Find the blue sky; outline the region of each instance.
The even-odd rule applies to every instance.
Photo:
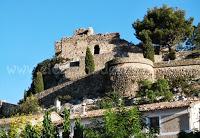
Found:
[[[131,25],[137,18],[142,19],[148,8],[151,8],[155,6],[159,6],[166,4],[173,7],[177,7],[186,10],[186,17],[194,17],[194,22],[195,26],[200,20],[200,12],[199,8],[200,2],[199,0],[0,0],[0,46],[1,50],[0,59],[0,99],[3,99],[9,102],[16,103],[23,97],[24,90],[30,86],[31,80],[31,71],[35,65],[45,59],[50,58],[54,55],[54,42],[65,36],[71,36],[74,30],[80,27],[93,27],[97,33],[114,32],[120,32],[121,37],[133,42],[136,43],[139,41],[135,38]]]

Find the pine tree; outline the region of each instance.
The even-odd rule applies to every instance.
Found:
[[[38,71],[37,74],[37,75],[34,81],[34,85],[35,89],[34,88],[36,94],[37,93],[38,93],[44,90],[44,86],[43,77],[42,73]]]
[[[83,125],[81,125],[80,121],[77,119],[75,122],[74,134],[74,138],[83,138],[83,129],[84,131]]]
[[[63,128],[64,126],[63,138],[69,138],[70,132],[70,111],[65,108],[64,111],[64,119]]]
[[[92,54],[88,46],[86,50],[85,63],[85,70],[86,74],[90,74],[90,73],[94,72],[95,68],[94,59]]]
[[[143,31],[148,31],[148,34],[153,44],[155,44],[161,48],[171,48],[177,44],[181,43],[179,42],[184,42],[186,38],[190,36],[193,30],[193,18],[186,19],[186,16],[185,11],[177,8],[168,7],[167,5],[163,5],[162,7],[156,7],[149,9],[148,10],[146,14],[142,20],[137,20],[133,23],[133,27],[135,30],[135,34],[137,38],[143,42],[146,41],[141,33]]]
[[[53,124],[52,123],[49,113],[50,112],[45,112],[43,123],[43,136],[41,137],[46,138],[56,138],[57,136],[56,137],[57,133],[56,135],[56,130]]]

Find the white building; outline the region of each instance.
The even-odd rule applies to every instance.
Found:
[[[146,124],[150,127],[157,128],[159,128],[159,132],[158,137],[161,138],[176,138],[178,133],[182,131],[190,132],[191,131],[196,130],[200,130],[200,101],[198,100],[189,100],[185,101],[165,102],[146,104],[137,106],[142,113],[144,120],[146,120]],[[96,119],[101,120],[103,115],[106,110],[105,109],[103,110],[96,110],[84,112],[84,114],[77,114],[71,115],[71,134],[73,137],[74,128],[75,118],[80,118],[83,125],[88,126],[92,123],[94,119]],[[132,107],[128,107],[126,108],[130,108]]]

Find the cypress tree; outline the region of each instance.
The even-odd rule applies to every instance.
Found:
[[[70,132],[70,111],[65,108],[64,111],[64,119],[63,126],[64,130],[63,134],[63,138],[69,138]]]
[[[147,31],[142,31],[141,34],[143,37],[143,41],[144,39],[143,44],[143,52],[144,58],[150,59],[150,60],[154,62],[154,57],[155,53],[154,52],[154,48],[152,43],[151,38],[150,38],[148,33],[150,32]]]
[[[77,119],[75,122],[74,134],[74,138],[83,138],[83,129],[84,131],[83,125],[81,125],[80,121]]]
[[[49,112],[45,112],[43,123],[43,132],[42,130],[43,136],[41,137],[46,138],[56,138],[57,136],[56,137],[57,133],[56,135],[56,130],[52,122],[50,117]]]
[[[88,46],[86,50],[85,63],[85,70],[86,74],[90,74],[90,73],[94,72],[95,68],[94,59],[92,54]]]
[[[146,41],[148,42],[144,43],[144,51],[143,55],[144,53],[144,58],[150,59],[150,60],[154,62],[154,47],[152,46],[152,42],[150,41]]]
[[[34,88],[36,94],[37,93],[38,93],[44,90],[43,74],[42,76],[42,74],[39,70],[36,75],[36,77],[34,81],[34,85],[35,89]]]
[[[35,127],[30,125],[30,124],[27,124],[25,127],[24,131],[23,132],[23,137],[26,138],[41,138],[41,136],[39,132],[37,132],[36,128],[33,128]]]

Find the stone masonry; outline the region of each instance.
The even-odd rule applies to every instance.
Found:
[[[66,78],[70,80],[74,80],[85,75],[85,62],[86,48],[89,47],[91,51],[94,56],[95,66],[95,71],[99,71],[105,67],[105,63],[111,60],[116,56],[127,56],[127,51],[122,51],[121,49],[130,45],[131,45],[128,41],[121,39],[119,33],[97,34],[95,34],[93,28],[88,28],[90,29],[77,29],[72,37],[63,38],[59,41],[55,43],[55,53],[57,57],[60,57],[68,60],[65,64],[56,65],[57,68],[62,71]]]
[[[52,106],[56,98],[60,96],[69,96],[73,99],[74,98],[80,99],[98,97],[104,94],[108,91],[114,90],[120,92],[121,96],[130,97],[134,97],[138,89],[138,82],[147,79],[153,81],[160,78],[173,79],[180,77],[188,77],[198,79],[200,79],[200,60],[181,59],[173,61],[162,61],[154,63],[148,59],[144,59],[140,48],[132,45],[128,41],[121,39],[119,33],[99,34],[95,34],[92,28],[87,29],[80,29],[76,30],[73,36],[68,38],[64,38],[60,41],[56,42],[55,46],[56,52],[56,56],[68,59],[66,63],[58,64],[53,68],[58,68],[65,76],[69,81],[55,87],[46,90],[36,95],[44,106]],[[95,71],[93,74],[85,75],[85,53],[88,46],[94,56],[95,66]]]

